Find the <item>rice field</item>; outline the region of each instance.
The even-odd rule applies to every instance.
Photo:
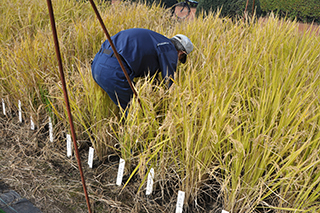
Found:
[[[136,88],[142,104],[142,109],[134,97],[126,119],[105,93],[92,79],[90,63],[102,43],[106,39],[89,2],[54,0],[53,4],[63,63],[79,147],[88,143],[92,144],[100,160],[105,159],[111,153],[117,152],[126,162],[126,172],[131,178],[136,173],[142,181],[139,190],[144,190],[146,176],[152,167],[155,171],[155,183],[186,192],[185,206],[196,205],[205,196],[215,199],[220,207],[230,212],[320,212],[320,104],[319,100],[320,72],[320,38],[313,33],[300,33],[295,22],[281,20],[271,15],[263,24],[254,19],[247,23],[221,18],[216,14],[180,22],[170,17],[171,13],[156,5],[132,4],[125,2],[113,5],[107,2],[98,2],[98,8],[110,34],[114,34],[121,30],[138,27],[151,29],[169,37],[179,33],[189,36],[195,46],[186,63],[178,66],[173,86],[168,91],[162,83],[152,78],[137,79]],[[1,0],[0,15],[2,22],[0,29],[0,97],[4,99],[12,111],[16,110],[20,99],[22,104],[24,122],[28,123],[31,115],[36,125],[40,125],[51,117],[55,126],[55,134],[62,136],[70,131],[63,97],[46,2],[33,0]],[[115,148],[114,144],[120,144],[120,148]]]

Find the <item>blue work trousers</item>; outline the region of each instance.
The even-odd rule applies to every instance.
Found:
[[[91,66],[92,70],[92,75],[97,84],[104,90],[105,90],[114,103],[118,106],[120,105],[122,109],[126,109],[127,106],[133,96],[133,92],[123,72],[119,63],[112,50],[108,52],[111,54],[105,54],[102,48],[96,55],[93,61]],[[123,64],[132,82],[135,75],[123,60]]]

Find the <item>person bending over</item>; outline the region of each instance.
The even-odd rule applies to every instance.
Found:
[[[174,79],[174,72],[176,71],[178,60],[182,63],[186,62],[187,56],[193,49],[193,45],[189,38],[182,34],[178,34],[171,38],[168,38],[156,32],[146,29],[134,28],[121,31],[111,37],[111,39],[122,60],[124,66],[132,82],[135,77],[143,77],[148,75],[153,76],[159,71],[162,75],[165,81],[167,81],[170,87],[173,82],[170,78]],[[133,95],[133,92],[117,60],[108,40],[107,40],[102,44],[101,48],[94,58],[91,65],[93,78],[100,87],[107,92],[112,101],[123,109],[126,109]]]

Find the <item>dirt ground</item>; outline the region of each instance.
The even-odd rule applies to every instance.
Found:
[[[18,192],[21,196],[26,198],[42,211],[50,213],[75,213],[88,212],[79,173],[77,162],[74,156],[70,158],[66,158],[66,145],[60,141],[49,142],[48,128],[46,125],[39,127],[34,131],[30,130],[30,126],[27,123],[19,124],[16,117],[8,117],[0,116],[0,180],[2,191],[12,189]],[[136,195],[135,191],[139,185],[133,181],[120,194],[121,188],[115,185],[118,166],[118,158],[113,158],[114,162],[100,162],[95,158],[93,169],[90,169],[87,163],[87,149],[82,149],[80,152],[86,182],[93,212],[133,212],[136,210],[143,213],[138,207],[140,202]],[[124,181],[129,177],[124,176]],[[141,203],[148,206],[148,203]],[[148,208],[152,209],[152,204]]]
[[[42,126],[38,126],[35,130],[31,130],[28,122],[19,123],[16,114],[12,111],[5,116],[0,115],[0,188],[2,193],[12,189],[31,202],[44,213],[83,213],[88,211],[82,185],[77,162],[74,153],[71,158],[67,158],[67,153],[64,133],[62,132],[56,136],[54,142],[49,142],[48,124]],[[159,212],[175,212],[177,195],[176,184],[171,180],[159,180],[154,183],[154,189],[152,195],[145,196],[145,186],[143,186],[141,192],[137,194],[141,181],[138,177],[134,176],[127,186],[123,189],[115,184],[117,176],[119,157],[114,157],[102,162],[95,158],[94,161],[93,169],[90,169],[87,163],[89,146],[79,150],[88,193],[90,198],[91,208],[93,213],[148,212],[156,213]],[[208,194],[211,196],[201,196],[196,206],[192,204],[184,208],[184,212],[221,212],[221,203],[214,197],[215,191],[211,188],[204,189],[204,194]],[[123,179],[123,184],[130,177],[125,173]],[[54,130],[59,132],[59,125],[56,125]]]
[[[0,144],[1,148],[0,153],[0,182],[8,189],[12,189],[16,191],[22,196],[30,200],[33,204],[44,212],[52,213],[57,212],[69,213],[78,212],[87,212],[87,209],[77,164],[75,157],[67,158],[65,145],[61,141],[49,142],[47,126],[40,127],[33,131],[30,128],[28,124],[20,124],[15,117],[11,118],[1,116],[0,125]],[[87,183],[88,190],[93,199],[91,199],[93,209],[97,212],[125,212],[124,210],[133,208],[123,203],[116,201],[125,195],[132,200],[130,192],[125,190],[119,196],[120,188],[115,186],[115,176],[117,169],[116,162],[111,162],[107,164],[103,164],[95,161],[95,168],[91,169],[84,163],[82,165]],[[80,150],[82,162],[86,162],[86,150]]]

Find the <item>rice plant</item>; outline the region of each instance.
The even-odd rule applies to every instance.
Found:
[[[195,45],[195,49],[188,57],[187,63],[179,65],[172,87],[168,91],[163,83],[151,78],[137,79],[136,87],[142,104],[142,109],[136,98],[133,99],[126,120],[108,97],[106,93],[97,86],[91,76],[90,61],[98,50],[105,37],[89,3],[57,0],[53,3],[70,99],[79,142],[92,143],[100,159],[105,158],[115,143],[119,143],[121,156],[126,160],[127,172],[132,176],[137,172],[142,182],[139,190],[143,190],[145,178],[151,167],[155,168],[157,183],[164,186],[169,180],[174,191],[178,189],[186,192],[185,209],[192,205],[201,213],[203,206],[199,205],[204,195],[205,186],[211,186],[216,192],[214,197],[222,208],[231,212],[254,212],[272,209],[276,212],[319,212],[320,200],[319,118],[320,52],[319,37],[311,33],[297,31],[297,23],[281,20],[271,15],[265,23],[254,19],[249,23],[235,22],[215,14],[179,23],[170,17],[170,13],[157,5],[148,7],[144,4],[132,4],[125,2],[115,5],[101,2],[97,5],[111,36],[121,30],[136,27],[148,28],[170,37],[178,33],[186,34]],[[26,118],[32,115],[38,123],[46,119],[47,113],[65,126],[67,132],[68,126],[46,6],[42,1],[12,1],[2,0],[0,7],[2,24],[0,28],[1,81],[0,95],[13,103],[22,100]],[[217,187],[210,185],[214,181]]]

